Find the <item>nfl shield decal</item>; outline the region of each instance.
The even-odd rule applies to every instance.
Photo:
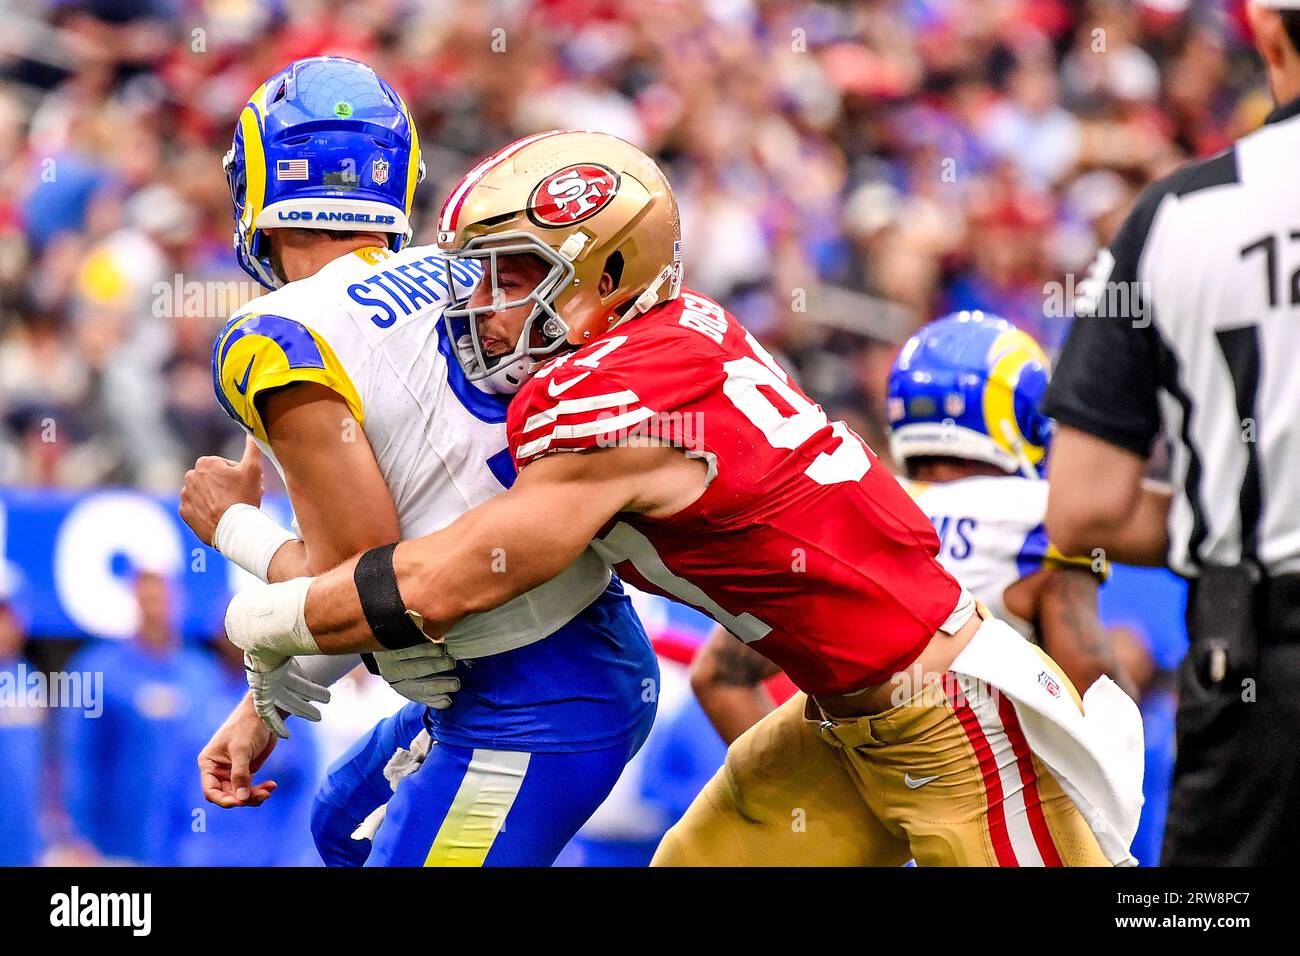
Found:
[[[386,159],[375,159],[372,164],[372,180],[375,185],[383,185],[388,181],[390,165]]]
[[[528,216],[539,226],[556,228],[567,226],[590,218],[606,206],[618,190],[618,175],[613,171],[599,164],[584,163],[568,166],[545,177],[534,189],[528,204]]]

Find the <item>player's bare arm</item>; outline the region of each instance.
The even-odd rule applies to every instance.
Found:
[[[231,713],[198,756],[202,793],[207,801],[223,808],[257,807],[271,797],[277,786],[275,780],[261,780],[255,786],[251,776],[260,769],[275,747],[277,739],[253,709],[247,696]]]
[[[420,616],[426,636],[438,639],[465,615],[492,609],[554,577],[575,560],[605,523],[624,510],[649,515],[671,514],[692,502],[704,490],[705,466],[668,447],[621,447],[544,457],[522,470],[514,487],[470,511],[438,533],[399,544],[392,556],[392,566],[404,608]],[[306,624],[322,653],[334,654],[381,649],[364,614],[355,579],[357,560],[352,559],[313,581],[304,606]]]
[[[267,572],[270,581],[290,580],[333,566],[345,555],[399,538],[396,511],[365,436],[345,402],[332,390],[314,383],[301,383],[268,393],[259,404],[271,446],[282,466],[303,539],[287,542],[275,552]],[[271,795],[263,782],[252,788],[251,777],[273,749],[275,737],[267,731],[251,693],[246,695],[200,754],[199,761],[205,798],[223,807],[256,806]],[[234,503],[260,505],[262,489],[262,460],[255,442],[249,437],[242,460],[236,464],[219,458],[200,461],[188,476],[182,498],[182,515],[201,538],[210,543],[220,518]]]
[[[1164,566],[1168,549],[1167,519],[1170,501],[1170,488],[1144,478],[1147,461],[1130,452],[1074,428],[1062,425],[1054,439],[1049,476],[1049,493],[1045,523],[1049,537],[1064,553],[1088,555],[1101,548],[1107,560],[1138,565]]]
[[[398,540],[400,533],[397,511],[364,432],[343,399],[324,385],[302,383],[269,393],[264,401],[263,419],[272,448],[284,471],[285,481],[304,542],[303,553],[290,555],[281,564],[279,551],[272,563],[273,581],[322,572],[361,550]]]
[[[728,745],[775,708],[775,703],[763,682],[779,673],[780,669],[721,626],[714,628],[709,639],[692,660],[690,671],[691,685],[702,708],[723,740]]]

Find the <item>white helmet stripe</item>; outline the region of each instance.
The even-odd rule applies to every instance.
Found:
[[[455,189],[444,205],[439,225],[439,231],[447,231],[453,228],[452,224],[467,193],[490,170],[521,149],[539,140],[565,132],[561,130],[552,130],[523,138],[508,146],[482,161],[469,172]]]

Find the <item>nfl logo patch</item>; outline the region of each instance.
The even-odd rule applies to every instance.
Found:
[[[1038,681],[1042,687],[1046,690],[1049,695],[1055,698],[1059,698],[1061,694],[1061,688],[1059,683],[1046,671],[1040,671],[1038,677]]]
[[[307,159],[279,159],[276,166],[276,179],[283,181],[307,181],[309,174]]]
[[[948,416],[955,419],[961,416],[965,410],[965,404],[964,397],[959,393],[948,393],[944,399],[945,412]]]
[[[375,185],[382,185],[388,181],[390,165],[388,161],[384,159],[375,159],[372,164],[372,179]]]

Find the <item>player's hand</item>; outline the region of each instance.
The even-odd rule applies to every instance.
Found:
[[[247,436],[243,457],[237,462],[216,456],[205,456],[198,459],[193,469],[187,472],[180,499],[180,515],[186,523],[205,544],[212,546],[217,525],[225,511],[234,504],[246,503],[256,507],[260,506],[263,492],[263,476],[261,452],[254,440]]]
[[[443,643],[430,642],[401,650],[375,652],[374,657],[381,675],[397,693],[410,700],[437,709],[445,709],[451,706],[451,695],[460,689],[460,680],[449,673],[455,668],[456,662]]]
[[[278,738],[287,739],[290,735],[284,721],[284,715],[290,714],[312,721],[321,721],[321,713],[314,703],[328,703],[331,695],[328,689],[313,682],[305,676],[293,658],[276,660],[245,652],[246,677],[250,688],[255,712],[270,731]]]
[[[258,806],[271,796],[277,785],[274,780],[263,780],[254,785],[251,778],[262,766],[278,742],[254,710],[250,696],[246,696],[217,731],[198,757],[202,790],[206,801],[225,808]]]

